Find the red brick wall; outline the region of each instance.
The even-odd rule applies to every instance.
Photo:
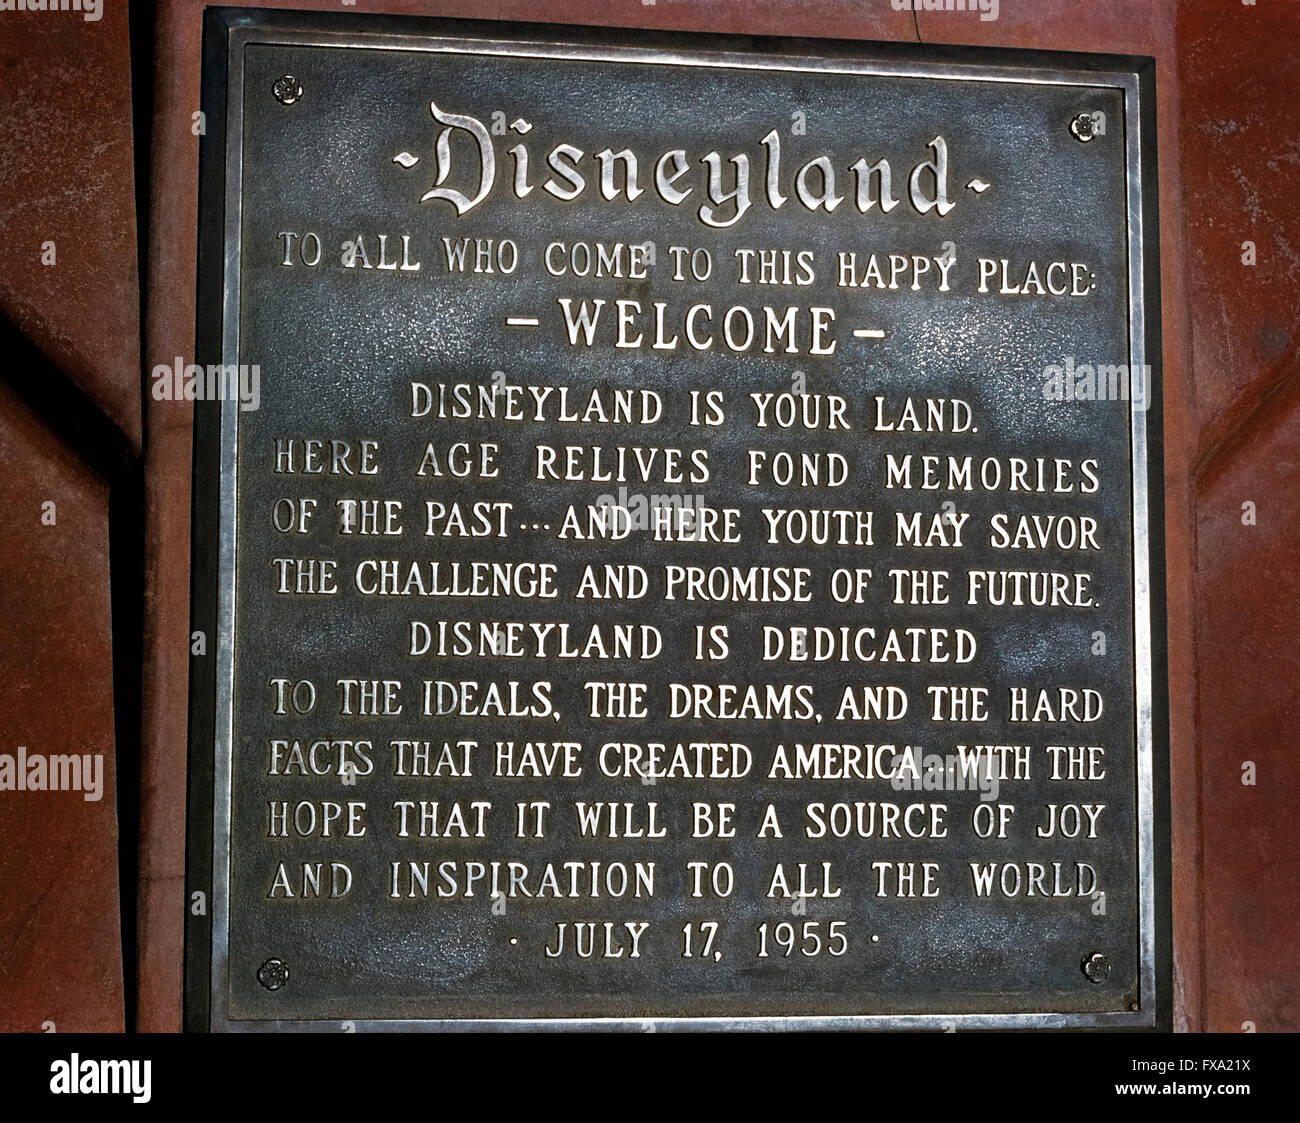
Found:
[[[87,802],[79,792],[1,792],[0,801],[0,1031],[112,1031],[124,1027],[114,729],[107,462],[138,453],[141,437],[139,308],[126,7],[109,5],[98,23],[86,23],[78,13],[0,16],[0,328],[0,742],[2,754],[103,754],[103,798]]]

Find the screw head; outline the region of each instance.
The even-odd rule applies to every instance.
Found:
[[[1107,957],[1101,953],[1092,953],[1083,960],[1081,966],[1083,973],[1088,980],[1094,983],[1101,983],[1108,979],[1111,971],[1111,966]]]
[[[276,80],[273,87],[274,96],[283,104],[290,105],[294,103],[302,97],[304,91],[301,82],[295,77],[291,75],[285,75]]]
[[[289,976],[289,968],[281,959],[271,958],[264,962],[257,972],[257,978],[260,984],[267,989],[273,991],[280,989],[287,983]]]
[[[1091,113],[1081,113],[1071,121],[1070,130],[1077,140],[1083,143],[1089,143],[1096,134],[1096,123]]]

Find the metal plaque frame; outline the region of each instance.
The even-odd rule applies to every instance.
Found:
[[[255,44],[502,55],[542,59],[649,63],[660,66],[912,77],[969,82],[1050,84],[1119,90],[1124,100],[1128,267],[1129,364],[1150,366],[1149,410],[1131,409],[1132,496],[1139,994],[1136,1011],[1096,1013],[956,1013],[898,1015],[520,1018],[357,1020],[349,1026],[359,1030],[560,1030],[1167,1029],[1171,1023],[1168,822],[1168,750],[1165,639],[1162,430],[1155,132],[1155,60],[1143,57],[714,35],[626,32],[564,26],[208,8],[205,16],[203,105],[207,123],[201,158],[200,263],[196,363],[239,363],[244,48]],[[209,916],[186,915],[186,1028],[215,1031],[289,1030],[339,1032],[339,1021],[232,1021],[227,1008],[227,947],[233,674],[238,401],[196,404],[193,511],[192,627],[213,637],[213,654],[192,660],[190,698],[190,789],[187,892],[209,890]]]

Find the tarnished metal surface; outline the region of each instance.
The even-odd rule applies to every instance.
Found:
[[[265,1024],[593,1019],[746,1025],[1149,1024],[1152,1016],[1150,589],[1146,516],[1146,412],[1126,402],[1046,400],[1047,368],[1152,362],[1144,334],[1138,79],[1132,71],[1086,71],[1083,57],[996,63],[790,44],[756,53],[730,42],[467,37],[464,27],[409,36],[388,25],[293,27],[236,22],[229,39],[222,362],[258,366],[258,409],[220,404],[220,425],[215,717],[195,742],[214,759],[212,1024],[218,1028]],[[775,749],[817,744],[914,746],[918,760],[980,745],[1029,746],[1030,776],[981,785],[771,776]],[[663,649],[649,659],[553,658],[528,641],[495,657],[410,655],[412,621],[566,623],[579,649],[596,626],[656,627]],[[764,659],[764,628],[895,629],[966,629],[977,645],[969,663],[799,658]],[[636,506],[661,495],[738,513],[741,542],[659,542],[641,529],[619,542],[558,537],[571,505],[586,531],[588,504]],[[809,602],[668,599],[667,567],[809,567]],[[1093,604],[1038,609],[966,604],[968,571],[1087,572]],[[722,743],[718,771],[749,749],[748,775],[643,778],[602,774],[602,745]],[[458,561],[553,564],[557,597],[434,596]],[[816,547],[767,543],[763,509],[871,511],[872,537]],[[990,527],[996,514],[1096,520],[1098,550],[996,549]],[[413,416],[411,383],[497,386],[493,400],[530,402],[523,420]],[[423,680],[518,686],[522,716],[420,714]],[[1098,720],[1010,722],[1008,688],[1093,690],[1105,700]],[[497,742],[579,743],[577,777],[496,777]],[[622,389],[655,391],[664,408],[656,424],[562,421],[558,388],[580,405]],[[729,345],[724,325],[733,306],[757,315],[796,307],[796,348]],[[458,480],[416,474],[429,446],[498,444],[499,475]],[[622,278],[553,276],[544,251],[552,243],[623,245]],[[491,537],[426,536],[425,503],[495,503]],[[269,837],[270,804],[341,804],[335,836]],[[338,534],[339,500],[401,500],[402,536]],[[812,803],[876,805],[872,837],[805,838]],[[650,579],[643,599],[575,597],[583,566],[641,565]],[[593,445],[626,449],[626,478],[594,479],[608,463],[580,453],[564,480],[538,479],[538,448]],[[718,684],[794,691],[793,717],[723,716]],[[342,714],[338,679],[400,682],[401,715]],[[758,427],[752,393],[789,394],[823,409],[818,429]],[[943,837],[880,837],[884,803],[943,805]],[[907,399],[970,403],[966,431],[898,432]],[[988,721],[932,721],[930,687],[988,687]],[[837,717],[844,697],[878,685],[902,688],[909,707],[896,721]],[[581,837],[575,803],[632,806],[630,826],[663,837]],[[337,594],[278,592],[284,558],[336,561]],[[895,603],[892,570],[948,570],[950,604]],[[591,717],[591,682],[644,683],[647,716]],[[1035,829],[1064,804],[1102,805],[1096,838],[1040,839]],[[897,207],[859,209],[851,165],[889,160]],[[1104,777],[1055,781],[1047,746],[1104,746]],[[844,200],[830,211],[799,200],[797,169],[825,155]],[[426,595],[365,595],[382,560],[418,566]],[[751,206],[732,223],[735,203],[708,199],[708,153],[729,186],[747,155]],[[818,454],[819,486],[779,486],[766,470],[778,453]],[[1079,296],[1019,293],[1030,263],[1084,263],[1064,273]],[[653,893],[613,893],[595,863],[654,863]],[[493,272],[449,272],[444,240],[491,239]],[[398,801],[438,801],[440,838],[399,837]],[[977,898],[970,863],[1017,863],[1020,893]],[[569,342],[562,301],[606,301],[592,346]],[[734,804],[735,837],[692,838],[695,802]],[[395,775],[395,740],[431,742],[439,778]],[[306,439],[348,442],[338,473],[303,474]],[[841,285],[839,253],[882,262],[886,287]],[[642,193],[629,201],[621,167],[602,183],[599,150],[636,154]],[[695,896],[691,862],[730,863],[735,888]],[[277,680],[316,684],[310,714],[276,713]],[[317,500],[307,533],[276,531],[278,500]],[[724,394],[725,424],[690,424],[690,390]],[[674,684],[709,686],[712,712],[673,717]],[[643,481],[633,449],[682,449],[683,482],[664,477],[662,451]],[[516,804],[549,801],[544,838],[517,837]],[[834,569],[873,571],[860,601],[828,596]],[[284,775],[294,742],[328,742],[312,775]],[[1014,804],[1005,838],[977,838],[972,816]],[[581,150],[582,191],[546,162],[564,142]],[[729,659],[698,658],[697,632],[728,625]],[[898,546],[895,513],[920,514],[928,546]],[[1015,457],[1043,464],[1045,487],[1012,488]],[[913,456],[913,487],[887,486],[887,454]],[[708,249],[713,273],[698,282],[673,246]],[[692,345],[690,307],[711,305],[711,346]],[[933,172],[915,168],[945,156],[949,208],[934,207]],[[365,837],[343,838],[349,801],[364,802]],[[277,471],[276,441],[298,441],[295,472]],[[516,143],[528,147],[527,192],[513,191]],[[973,484],[951,483],[948,457],[972,458]],[[491,899],[493,861],[507,889],[512,861],[522,890]],[[777,250],[777,284],[757,283],[762,250]],[[808,898],[772,891],[778,863],[793,891],[804,868]],[[323,871],[319,898],[303,899],[303,864]],[[414,893],[409,863],[428,862],[428,892]],[[829,398],[842,396],[849,428],[828,424]],[[900,895],[896,866],[911,862],[916,895]],[[1008,263],[980,292],[979,259]],[[1048,895],[1027,893],[1033,862],[1043,865]],[[377,441],[374,474],[361,471],[363,441]],[[780,176],[768,182],[774,129],[782,150]],[[454,803],[471,837],[446,837]],[[690,479],[695,449],[706,451],[708,479]],[[481,142],[493,151],[495,179],[485,187]],[[1052,487],[1057,462],[1068,462],[1069,493]],[[594,955],[574,955],[577,933],[595,936]],[[827,185],[817,169],[804,182],[809,199]],[[562,892],[541,897],[549,862]],[[789,956],[776,940],[784,924],[796,935]],[[631,246],[653,261],[633,277]],[[931,455],[940,487],[920,486]],[[826,486],[839,455],[849,479]],[[751,485],[751,449],[768,454]],[[543,407],[526,388],[556,387]],[[633,318],[619,337],[616,300]],[[487,872],[466,894],[471,862]],[[816,276],[800,284],[800,250]],[[762,828],[770,806],[783,835]]]

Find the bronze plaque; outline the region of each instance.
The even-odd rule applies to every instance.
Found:
[[[1157,1025],[1158,836],[1163,737],[1159,431],[1150,68],[1147,60],[945,50],[215,10],[208,14],[199,357],[156,372],[154,391],[197,398],[192,890],[210,894],[211,910],[190,920],[191,1022],[210,1028],[1144,1026]]]

